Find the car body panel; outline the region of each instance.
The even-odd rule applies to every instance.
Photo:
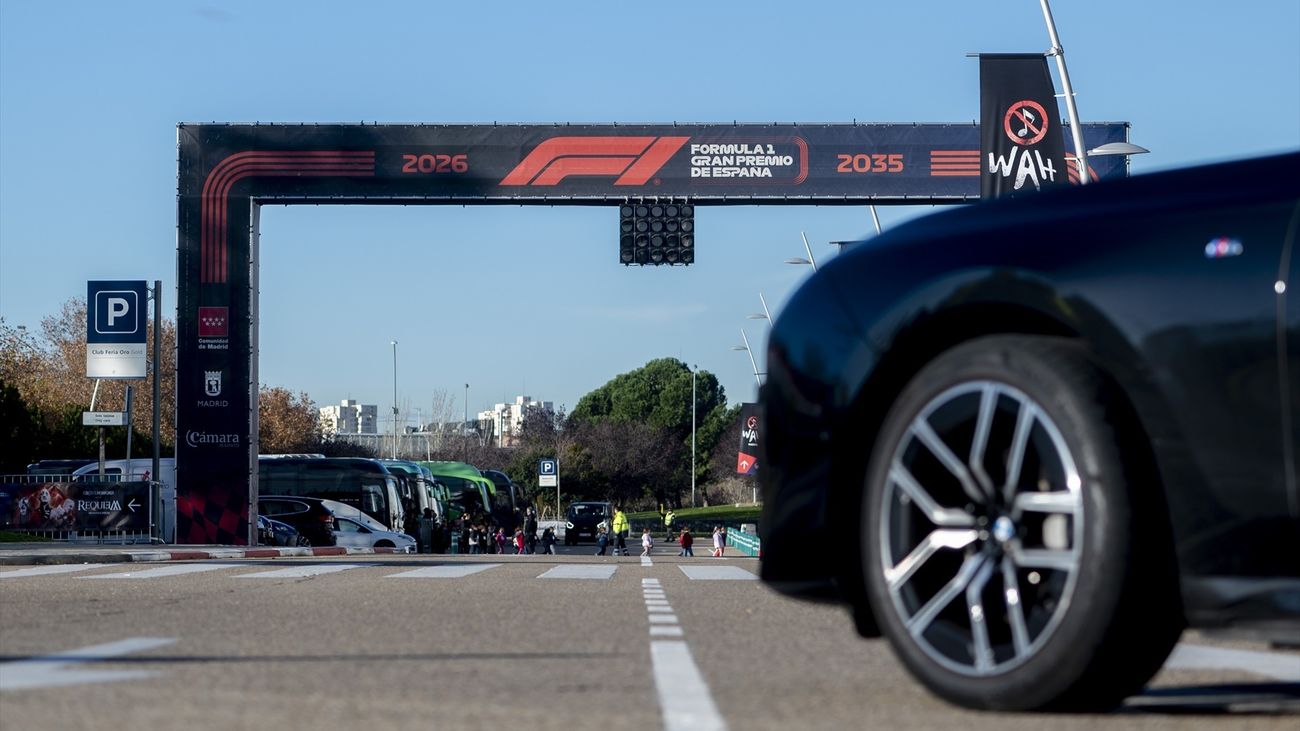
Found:
[[[1185,577],[1237,576],[1300,577],[1300,551],[1277,551],[1300,535],[1300,501],[1295,476],[1296,420],[1300,413],[1300,297],[1283,298],[1276,289],[1296,284],[1290,263],[1300,211],[1299,154],[1146,176],[981,205],[931,216],[848,248],[795,293],[775,323],[768,346],[768,380],[761,398],[767,432],[762,459],[764,578],[789,594],[844,599],[852,590],[861,481],[876,429],[899,389],[928,358],[966,339],[1002,331],[1077,337],[1128,397],[1164,484],[1180,567]],[[826,560],[827,543],[847,548],[838,559]]]

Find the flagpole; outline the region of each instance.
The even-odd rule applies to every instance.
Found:
[[[1057,64],[1070,123],[1080,184],[1088,184],[1090,180],[1083,137],[1074,94],[1066,66],[1063,48],[1061,46],[1048,0],[1040,0],[1043,13],[1052,46],[1048,54],[1054,56]]]

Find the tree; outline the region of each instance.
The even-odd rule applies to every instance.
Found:
[[[16,389],[35,421],[33,453],[21,459],[88,457],[97,454],[97,432],[81,426],[81,412],[90,410],[95,381],[85,376],[86,307],[83,300],[75,298],[65,301],[58,314],[42,319],[40,335],[0,321],[0,380]],[[134,386],[132,417],[133,456],[147,455],[152,452],[152,381],[145,379],[132,381],[102,380],[95,401],[95,410],[125,410],[125,393],[128,382]],[[176,333],[174,323],[164,320],[162,330],[160,377],[161,402],[160,433],[163,454],[170,454],[174,440]],[[105,429],[107,451],[125,457],[126,431],[121,429]],[[154,333],[151,321],[147,333],[147,352],[151,355]]]
[[[684,362],[671,358],[651,360],[641,368],[620,375],[583,397],[573,411],[569,422],[575,426],[592,426],[603,423],[636,424],[660,430],[663,438],[676,443],[676,447],[663,453],[659,457],[673,460],[671,475],[656,475],[656,485],[649,490],[659,499],[670,504],[680,504],[680,491],[689,485],[691,469],[695,470],[697,481],[708,474],[708,457],[735,411],[727,409],[725,391],[712,373],[702,370],[695,373],[696,462],[692,467],[690,457],[692,414],[692,371]],[[649,436],[639,429],[637,434],[623,434],[622,439],[643,439]],[[592,445],[617,446],[597,439]]]
[[[295,395],[284,387],[271,388],[263,385],[259,392],[259,451],[264,454],[316,452],[322,441],[318,409],[305,392]]]

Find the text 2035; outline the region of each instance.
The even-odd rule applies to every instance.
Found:
[[[899,173],[904,170],[903,154],[872,154],[860,153],[858,154],[837,154],[838,164],[836,169],[838,173]]]

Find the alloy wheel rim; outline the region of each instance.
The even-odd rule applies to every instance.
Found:
[[[1073,455],[1054,422],[1037,402],[1011,385],[981,379],[954,386],[931,399],[913,419],[892,455],[877,528],[881,569],[892,605],[910,638],[933,662],[962,675],[987,676],[1008,672],[1033,657],[1057,629],[1071,602],[1081,565],[1084,519],[1081,481]]]

